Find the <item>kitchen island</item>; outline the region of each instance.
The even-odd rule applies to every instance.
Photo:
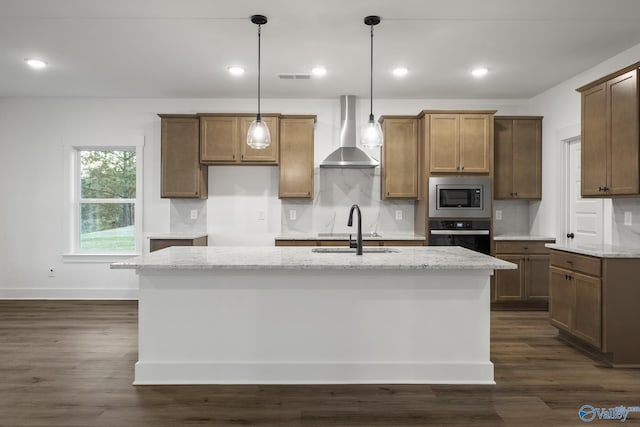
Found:
[[[493,384],[493,365],[490,360],[490,276],[493,270],[516,268],[513,264],[459,247],[436,247],[366,248],[362,257],[351,253],[312,252],[323,248],[295,247],[171,247],[122,262],[112,264],[112,268],[136,269],[139,279],[139,350],[134,384],[297,384],[354,383]]]

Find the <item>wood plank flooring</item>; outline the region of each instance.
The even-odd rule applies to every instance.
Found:
[[[584,403],[599,407],[640,406],[640,369],[609,369],[556,339],[557,331],[548,324],[546,312],[492,312],[492,359],[495,364],[496,386],[393,385],[257,386],[132,386],[133,368],[137,358],[137,302],[127,301],[0,301],[0,426],[115,426],[368,426],[571,426],[586,425],[578,417],[578,410]],[[640,413],[632,413],[624,425],[640,425]],[[596,421],[589,425],[618,425],[620,421]]]

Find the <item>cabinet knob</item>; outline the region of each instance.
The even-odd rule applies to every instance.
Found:
[[[526,250],[530,249],[527,247],[522,248],[525,250]]]
[[[311,194],[309,190],[308,194],[310,197]]]
[[[242,161],[244,159],[244,155],[242,153],[241,158]]]
[[[517,198],[518,194],[516,191],[514,194]]]
[[[605,186],[604,188],[603,186],[603,191],[608,192],[609,190],[609,188]]]
[[[575,237],[574,233],[570,232],[572,233],[568,233],[567,232],[566,237],[572,239]],[[570,261],[566,261],[570,263],[572,262]]]
[[[235,155],[236,154],[232,155],[232,159],[235,160]]]
[[[461,170],[464,171],[464,166],[463,167],[462,165]]]

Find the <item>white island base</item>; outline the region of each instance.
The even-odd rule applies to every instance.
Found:
[[[392,269],[273,269],[241,268],[203,269],[193,268],[167,269],[151,267],[138,270],[140,282],[139,309],[139,359],[135,368],[135,384],[332,384],[355,383],[454,384],[494,384],[493,365],[490,360],[490,276],[494,266],[483,269]]]

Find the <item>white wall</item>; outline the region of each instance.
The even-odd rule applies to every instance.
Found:
[[[110,270],[108,263],[71,263],[62,261],[64,216],[63,207],[63,139],[102,136],[143,135],[145,139],[144,156],[144,234],[170,232],[170,201],[160,198],[160,120],[156,113],[235,112],[252,112],[255,106],[254,99],[103,99],[81,98],[1,98],[0,103],[0,189],[3,199],[0,213],[0,298],[130,298],[136,296],[137,278],[132,270]],[[253,222],[252,234],[265,244],[281,224],[279,202],[274,185],[276,168],[240,167],[210,167],[210,197],[207,201],[207,226],[214,230],[213,243],[217,245],[215,233],[218,224],[224,224],[230,231],[219,239],[219,243],[250,242],[242,234],[247,222]],[[293,114],[317,114],[315,164],[338,147],[339,117],[339,99],[311,100],[267,100],[263,101],[263,111]],[[504,114],[519,114],[522,102],[493,100],[375,100],[374,109],[376,114],[415,114],[426,108],[475,108],[498,109]],[[360,99],[358,118],[362,123],[367,118],[368,102]],[[267,218],[259,224],[254,216],[256,206],[264,206]],[[269,182],[268,189],[262,193],[256,186],[265,180]],[[55,268],[56,276],[50,279],[47,274],[50,267]]]
[[[136,296],[137,278],[133,272],[112,270],[104,263],[66,263],[62,261],[63,239],[63,159],[62,140],[66,137],[144,135],[144,234],[170,232],[170,201],[160,198],[160,121],[156,113],[235,112],[254,112],[254,99],[114,99],[72,98],[2,98],[0,104],[0,190],[4,197],[0,213],[0,297],[126,298]],[[555,175],[554,138],[556,130],[579,120],[579,103],[572,89],[618,67],[634,62],[640,54],[640,46],[599,67],[527,102],[519,100],[374,100],[375,115],[415,114],[424,109],[497,109],[499,114],[544,114],[544,201],[532,216],[534,230],[552,232],[554,228]],[[276,167],[210,167],[210,198],[206,201],[207,231],[214,233],[212,243],[216,244],[215,228],[223,224],[229,232],[218,240],[227,245],[252,222],[252,233],[266,243],[266,237],[278,232],[280,208],[274,185]],[[339,120],[339,99],[264,99],[262,111],[289,114],[317,114],[315,161],[316,165],[338,146]],[[358,119],[361,123],[367,120],[368,104],[366,99],[358,102]],[[256,206],[264,208],[267,218],[259,223],[255,217]],[[260,192],[255,183],[269,181],[267,190]],[[56,268],[56,278],[47,277],[48,267]]]
[[[532,233],[550,235],[560,237],[561,210],[562,160],[562,138],[579,135],[580,131],[581,100],[580,95],[575,89],[615,71],[630,65],[640,60],[640,43],[632,48],[625,51],[572,78],[567,80],[527,101],[524,107],[524,114],[544,116],[543,123],[543,180],[542,191],[543,197],[541,202],[532,203],[530,213]],[[638,211],[640,199],[634,198],[615,205],[625,209]],[[624,235],[624,227],[619,227],[620,218],[617,214],[613,225],[613,230],[621,230]],[[621,243],[619,236],[613,235],[613,243]],[[633,218],[639,223],[640,218]]]

